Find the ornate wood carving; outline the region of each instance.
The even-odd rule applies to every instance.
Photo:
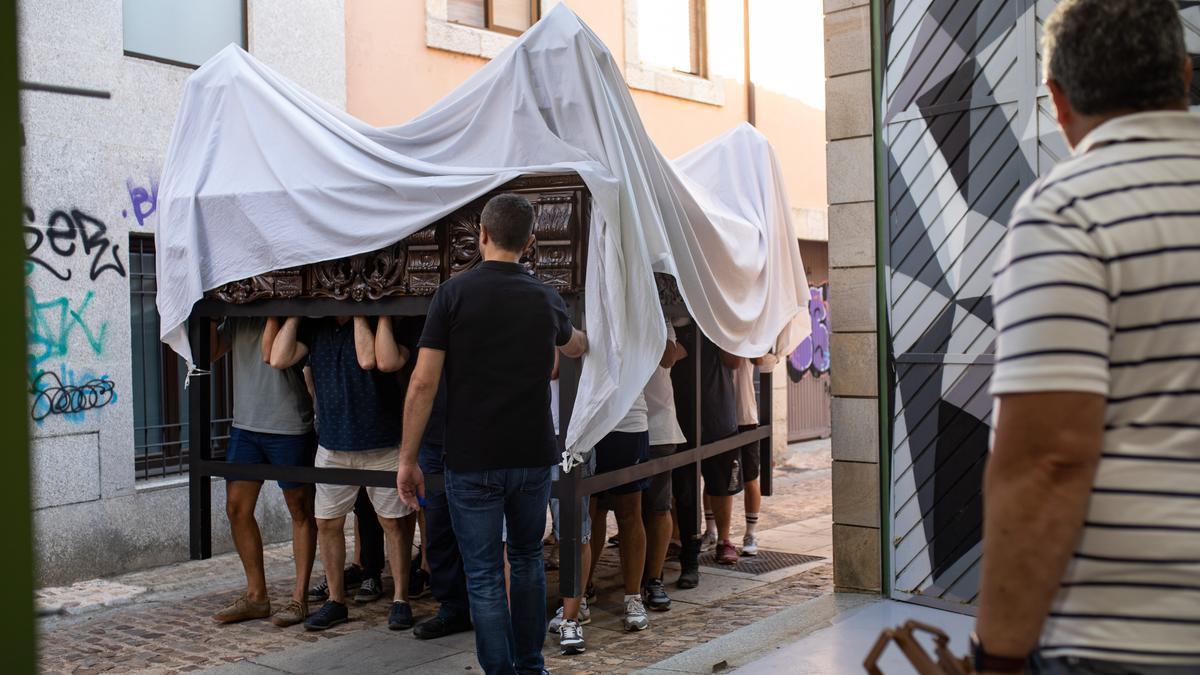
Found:
[[[430,296],[442,282],[479,264],[479,222],[483,205],[495,194],[512,191],[530,198],[535,210],[534,242],[520,259],[527,270],[566,296],[583,292],[591,195],[577,174],[523,176],[470,203],[451,214],[391,246],[367,253],[268,273],[229,283],[207,293],[210,298],[234,304],[285,298],[326,298],[358,302],[396,296]]]
[[[684,304],[682,296],[678,287],[677,281],[673,276],[663,273],[656,273],[654,274],[660,301],[663,306],[680,305]]]

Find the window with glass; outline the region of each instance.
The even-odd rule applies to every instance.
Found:
[[[188,399],[185,389],[186,363],[159,339],[160,325],[156,304],[155,250],[153,236],[144,234],[131,234],[129,241],[129,264],[134,424],[134,455],[135,477],[140,480],[182,475],[188,473],[190,458],[188,439]],[[214,457],[223,457],[231,428],[233,401],[231,358],[226,354],[212,364],[211,431]]]
[[[188,67],[197,67],[228,45],[235,44],[247,48],[247,12],[245,0],[123,0],[123,41],[125,54]]]
[[[637,11],[637,48],[638,60],[645,65],[707,78],[705,0],[638,0]]]
[[[447,0],[447,19],[451,22],[518,36],[532,26],[540,17],[540,0]]]

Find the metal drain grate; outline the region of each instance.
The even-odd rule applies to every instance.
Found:
[[[819,556],[797,554],[760,549],[757,556],[740,557],[737,564],[732,566],[722,565],[715,561],[715,552],[711,551],[700,554],[698,563],[702,566],[730,570],[747,574],[758,575],[825,559]]]

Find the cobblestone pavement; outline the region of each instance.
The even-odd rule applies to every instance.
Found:
[[[300,626],[280,630],[264,620],[221,626],[208,618],[240,592],[241,570],[235,555],[225,555],[209,560],[184,563],[81,584],[78,589],[46,589],[40,604],[45,613],[58,612],[40,619],[40,669],[47,673],[153,672],[166,673],[201,671],[231,664],[235,672],[261,673],[280,672],[280,668],[246,663],[320,644],[333,651],[345,646],[348,667],[362,656],[351,644],[396,645],[396,654],[412,654],[428,649],[433,656],[412,663],[432,662],[461,671],[473,663],[471,635],[466,634],[429,642],[418,642],[408,633],[386,632],[387,601],[351,607],[351,622],[322,633],[306,633]],[[671,611],[651,614],[651,629],[641,633],[620,632],[621,597],[616,548],[606,548],[597,576],[598,599],[593,605],[593,623],[586,628],[588,653],[571,658],[559,656],[555,636],[547,636],[547,665],[553,672],[622,672],[644,667],[767,617],[779,610],[832,591],[832,570],[828,560],[796,569],[796,573],[770,583],[702,568],[701,588],[672,594],[676,601]],[[759,528],[761,532],[800,521],[822,524],[830,512],[829,450],[827,442],[793,446],[791,455],[776,468],[776,495],[765,500]],[[269,546],[265,558],[274,602],[286,602],[291,586],[290,545]],[[433,615],[437,606],[429,596],[412,602],[417,620]],[[741,502],[737,499],[734,536],[741,537]],[[555,576],[549,575],[549,588],[555,588]],[[114,588],[118,601],[105,594]],[[358,672],[375,672],[368,666]]]

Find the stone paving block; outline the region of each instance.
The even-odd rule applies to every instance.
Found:
[[[376,631],[366,630],[344,635],[311,647],[292,650],[288,652],[257,657],[252,659],[254,663],[290,673],[302,674],[308,673],[349,672],[361,673],[392,672],[417,666],[460,653],[454,650],[434,644],[420,643],[415,640],[406,640],[395,634],[389,635]]]

